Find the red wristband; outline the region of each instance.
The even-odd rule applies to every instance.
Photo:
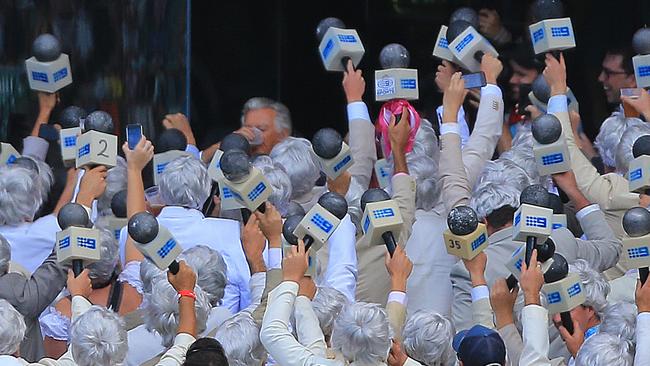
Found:
[[[193,291],[189,290],[182,290],[178,292],[178,296],[179,302],[181,297],[189,297],[195,300],[196,300],[196,295]]]

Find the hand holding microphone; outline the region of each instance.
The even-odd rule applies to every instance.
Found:
[[[447,223],[449,228],[442,233],[445,241],[448,254],[454,255],[467,260],[471,260],[488,246],[488,237],[486,228],[484,224],[479,222],[475,211],[471,208],[467,206],[457,206],[450,211],[447,217]]]
[[[362,222],[362,230],[364,234],[364,240],[370,245],[386,245],[389,255],[393,256],[398,244],[395,238],[399,238],[403,225],[403,221],[399,207],[383,189],[371,189],[364,192],[361,198],[361,208],[363,212]]]
[[[164,271],[167,267],[173,275],[179,272],[179,265],[176,260],[183,250],[166,228],[160,225],[154,216],[147,212],[141,212],[132,216],[128,221],[128,234],[135,242],[135,246],[144,256],[150,260],[160,269]]]
[[[85,208],[79,204],[75,203],[67,203],[59,212],[57,217],[58,225],[63,229],[56,234],[56,245],[57,261],[62,264],[67,264],[72,263],[72,267],[75,277],[79,276],[83,269],[84,263],[87,264],[100,260],[100,254],[101,250],[99,241],[100,235],[99,231],[92,228],[92,223]]]
[[[319,43],[319,53],[324,66],[327,71],[344,71],[347,69],[348,61],[352,61],[354,68],[358,66],[365,52],[365,50],[357,32],[353,29],[345,29],[345,25],[339,18],[329,17],[320,21],[316,29],[316,36]]]

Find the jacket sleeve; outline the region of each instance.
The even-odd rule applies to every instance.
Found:
[[[367,106],[363,101],[349,103],[347,107],[347,112],[349,127],[349,142],[351,154],[354,161],[348,172],[354,177],[365,191],[369,186],[377,157],[375,142],[375,131],[374,126],[369,116]]]

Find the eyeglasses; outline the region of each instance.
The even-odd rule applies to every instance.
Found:
[[[627,75],[627,72],[623,71],[616,71],[608,69],[603,67],[601,70],[602,74],[603,72],[607,78],[611,77],[613,75]]]

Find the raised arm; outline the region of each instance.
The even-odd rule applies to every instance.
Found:
[[[329,258],[326,270],[324,274],[324,280],[325,286],[333,288],[345,295],[349,302],[354,302],[355,298],[357,279],[358,275],[356,249],[356,228],[349,215],[346,215],[332,235],[328,240],[329,249],[328,254]]]
[[[316,292],[316,285],[311,277],[303,276],[299,284],[299,290],[295,302],[294,316],[296,321],[296,332],[299,343],[311,350],[314,354],[322,357],[326,357],[327,345],[317,317],[312,307],[312,302]]]
[[[415,220],[415,179],[409,175],[405,149],[407,144],[410,130],[408,109],[404,108],[399,124],[391,115],[391,121],[389,125],[389,136],[392,149],[392,154],[394,167],[391,182],[393,190],[393,198],[397,203],[404,222],[402,231],[398,241],[401,245],[405,245],[411,233],[412,226]]]
[[[487,258],[486,253],[482,252],[470,260],[462,259],[465,266],[470,274],[472,286],[471,292],[472,306],[472,315],[473,323],[481,325],[494,330],[494,324],[492,310],[489,297],[490,297],[489,291],[485,277],[485,269],[487,262]]]
[[[407,300],[406,293],[407,282],[413,268],[413,264],[407,256],[405,251],[398,245],[392,257],[386,252],[385,264],[391,279],[391,291],[388,296],[386,308],[389,322],[394,332],[394,339],[400,344],[402,337],[402,332],[406,316],[406,304]]]
[[[634,362],[635,366],[650,366],[650,281],[648,281],[642,286],[637,280],[636,301],[638,312],[636,323],[636,352]]]
[[[505,344],[510,362],[514,365],[518,364],[523,347],[522,337],[514,324],[514,319],[513,310],[519,291],[519,287],[517,286],[511,290],[508,287],[504,278],[497,278],[490,291],[490,303],[494,312],[495,325]]]

